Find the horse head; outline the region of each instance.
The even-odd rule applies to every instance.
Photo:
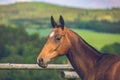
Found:
[[[64,55],[68,53],[69,47],[70,46],[69,41],[66,34],[66,29],[63,18],[61,15],[59,19],[59,24],[56,23],[52,15],[51,17],[51,23],[53,28],[51,32],[47,38],[47,40],[42,50],[38,56],[37,59],[38,65],[44,68],[46,68],[48,63],[49,62],[53,60],[59,56],[60,56]]]

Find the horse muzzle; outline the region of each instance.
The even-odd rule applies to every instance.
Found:
[[[44,63],[44,59],[43,58],[39,58],[41,59],[37,60],[38,65],[43,68],[45,68],[49,65],[46,63]]]

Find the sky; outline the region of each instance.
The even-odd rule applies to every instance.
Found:
[[[44,2],[58,5],[67,6],[81,8],[85,8],[98,9],[114,8],[112,7],[117,8],[119,7],[120,9],[120,0],[0,0],[0,4],[3,4],[1,5],[6,4],[7,4],[19,2],[37,2],[35,1],[40,2]]]

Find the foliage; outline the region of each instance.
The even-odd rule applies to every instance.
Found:
[[[3,57],[6,57],[13,54],[18,54],[19,56],[30,54],[34,52],[38,53],[36,52],[38,52],[37,50],[43,46],[43,42],[44,38],[40,38],[42,39],[42,43],[39,39],[39,36],[36,34],[32,34],[34,35],[29,36],[25,30],[26,29],[20,28],[22,27],[14,28],[10,27],[0,26],[0,37],[1,35],[0,40],[1,48],[4,48],[0,50],[2,50],[0,53],[1,56],[0,59]],[[28,49],[30,51],[26,54],[25,51],[26,53]],[[32,50],[35,49],[36,49],[36,51]],[[39,46],[38,44],[39,42]]]
[[[120,33],[120,21],[116,22],[110,22],[106,20],[98,21],[94,20],[86,22],[84,21],[76,20],[78,21],[75,21],[67,22],[67,25],[71,28],[76,28],[83,29],[87,29],[92,30],[98,32],[102,32],[115,33]]]
[[[120,49],[119,51],[120,47],[120,43],[115,43],[113,44],[107,45],[102,48],[101,51],[106,53],[119,54],[120,56]]]

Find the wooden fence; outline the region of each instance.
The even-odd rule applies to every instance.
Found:
[[[69,64],[49,64],[47,68],[42,68],[40,67],[36,64],[21,64],[7,63],[1,63],[0,66],[0,70],[63,70],[63,72],[61,72],[61,76],[64,78],[68,79],[69,80],[76,80],[74,79],[79,78],[78,74],[74,71],[73,67]]]

